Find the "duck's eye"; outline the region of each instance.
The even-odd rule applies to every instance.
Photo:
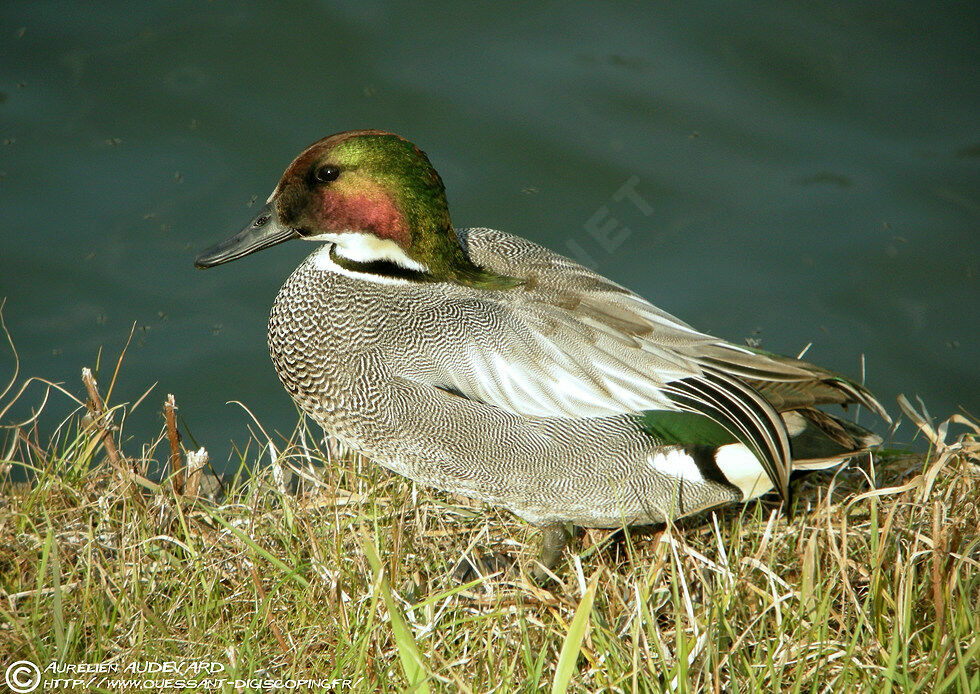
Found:
[[[337,166],[328,164],[317,167],[314,171],[314,180],[319,183],[328,183],[337,179],[340,174],[340,170]]]

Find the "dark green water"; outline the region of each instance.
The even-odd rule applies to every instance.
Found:
[[[191,267],[196,252],[238,230],[273,189],[284,167],[307,143],[332,132],[369,126],[397,131],[425,149],[447,184],[456,224],[495,226],[579,257],[701,329],[738,341],[754,337],[770,350],[793,354],[812,341],[808,359],[856,376],[866,355],[867,382],[895,414],[898,393],[920,394],[935,415],[947,416],[962,405],[976,414],[980,388],[978,250],[980,235],[980,35],[976,4],[885,3],[682,3],[675,7],[489,4],[483,8],[410,3],[216,2],[64,3],[0,3],[0,296],[6,297],[5,318],[21,355],[23,373],[65,382],[80,395],[79,371],[103,347],[114,360],[134,323],[139,324],[113,399],[130,400],[157,381],[152,400],[130,419],[127,431],[142,440],[160,428],[159,402],[173,391],[192,434],[218,459],[248,437],[246,413],[226,401],[244,401],[268,429],[289,430],[296,415],[265,354],[265,321],[275,292],[310,246],[282,246],[204,273]],[[4,379],[14,363],[5,351],[0,361]],[[70,406],[63,398],[49,406],[64,415]],[[601,239],[588,230],[615,223]],[[638,197],[616,194],[629,181]]]

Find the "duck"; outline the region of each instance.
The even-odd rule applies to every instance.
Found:
[[[522,237],[489,228],[456,228],[451,221],[444,183],[425,153],[405,138],[382,129],[339,132],[312,143],[291,162],[263,208],[239,233],[199,254],[194,265],[207,269],[293,239],[318,244],[286,281],[274,301],[268,324],[268,346],[278,378],[297,405],[329,434],[380,465],[415,482],[504,508],[542,530],[536,575],[558,566],[573,528],[623,528],[660,524],[774,492],[789,506],[791,473],[835,467],[881,443],[877,434],[817,407],[862,405],[890,422],[887,412],[862,383],[809,363],[703,334],[627,288],[570,259]]]

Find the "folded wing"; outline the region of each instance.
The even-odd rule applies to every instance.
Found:
[[[595,417],[670,410],[698,413],[721,425],[754,453],[777,489],[786,495],[790,469],[790,449],[785,425],[777,411],[816,404],[859,402],[883,414],[876,400],[858,384],[804,362],[735,346],[697,331],[633,293],[574,262],[523,239],[492,230],[463,230],[460,235],[475,263],[523,280],[521,288],[486,296],[475,315],[492,316],[492,320],[475,322],[443,349],[453,351],[399,375],[424,380],[458,394],[524,416],[571,418]]]

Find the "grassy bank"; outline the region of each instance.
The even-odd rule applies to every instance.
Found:
[[[322,433],[301,426],[287,439],[268,436],[259,428],[237,461],[244,472],[215,494],[192,492],[196,482],[186,469],[178,486],[145,477],[152,460],[165,466],[172,455],[165,427],[155,442],[118,441],[99,411],[82,407],[44,438],[33,423],[5,424],[0,480],[0,667],[14,661],[129,664],[146,661],[214,661],[228,678],[350,680],[355,691],[632,691],[980,691],[980,571],[979,428],[965,420],[936,428],[925,417],[902,426],[931,441],[928,455],[867,455],[836,475],[813,475],[797,483],[797,512],[788,520],[770,501],[735,507],[642,535],[590,531],[576,543],[556,582],[540,588],[525,573],[536,550],[537,532],[508,514],[424,489],[321,441]],[[494,552],[515,557],[524,569],[459,585],[451,575],[460,559]],[[117,691],[122,685],[96,681],[94,690]],[[64,407],[64,395],[46,403],[46,408]],[[0,411],[19,393],[14,385]]]

